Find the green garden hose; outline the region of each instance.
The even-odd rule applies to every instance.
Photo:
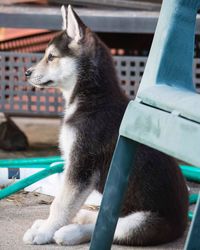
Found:
[[[43,168],[45,169],[41,171],[15,183],[10,186],[7,187],[2,190],[0,190],[0,199],[2,199],[28,186],[48,176],[53,174],[62,172],[63,170],[64,163],[63,159],[59,156],[51,156],[49,157],[36,157],[32,158],[14,159],[6,159],[0,160],[0,168]],[[199,168],[192,166],[180,165],[180,168],[183,174],[186,178],[188,180],[200,182],[200,168]],[[190,204],[194,204],[196,203],[198,198],[198,194],[191,194],[189,198],[189,200]],[[193,216],[190,213],[189,217]]]
[[[189,211],[188,214],[188,218],[191,222],[193,218],[193,214],[194,215],[192,211]]]
[[[183,174],[186,178],[187,180],[191,181],[200,182],[200,168],[199,168],[192,166],[180,165],[180,168]]]
[[[40,157],[32,158],[14,159],[6,159],[0,160],[0,168],[41,168],[42,165],[49,165],[54,162],[62,161],[62,158],[59,156],[52,156],[48,157]]]
[[[48,167],[43,170],[39,171],[39,172],[21,180],[1,190],[0,191],[0,199],[2,199],[24,188],[46,177],[56,173],[61,173],[63,170],[64,165],[63,161],[61,162],[56,162],[51,164],[50,167]]]
[[[196,194],[190,194],[189,199],[189,203],[190,205],[195,204],[196,204],[196,203],[198,199],[198,197],[199,195],[195,193]]]

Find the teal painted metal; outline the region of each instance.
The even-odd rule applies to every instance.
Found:
[[[149,88],[141,93],[142,97],[142,99],[138,97],[136,98],[142,100],[142,104],[143,103],[147,104],[156,108],[166,111],[170,113],[175,113],[180,116],[198,123],[200,123],[200,117],[199,113],[200,99],[199,94],[191,92],[192,91],[187,91],[184,89],[177,88],[170,86],[162,84],[158,85],[155,84],[155,86]]]
[[[104,192],[100,210],[92,240],[90,247],[90,250],[107,250],[111,248],[114,233],[116,225],[118,219],[123,198],[128,182],[130,171],[134,173],[134,169],[133,164],[137,148],[138,143],[124,137],[120,137],[117,144],[111,164]]]
[[[189,211],[188,214],[188,218],[191,222],[192,221],[194,214],[192,211]]]
[[[189,204],[191,205],[196,204],[199,198],[199,194],[190,194],[189,199]],[[189,211],[188,214],[188,219],[191,221],[193,219],[194,213],[191,211]]]
[[[200,182],[200,168],[195,167],[191,166],[189,166],[181,165],[180,167],[183,174],[186,178],[187,180],[191,181]]]
[[[195,204],[198,200],[199,195],[197,194],[190,194],[189,199],[189,203],[190,205]]]
[[[124,116],[123,121],[120,128],[120,135],[127,137],[161,151],[196,166],[200,166],[200,139],[200,124],[184,119],[176,114],[172,114],[141,103],[136,101],[131,101],[128,106]]]
[[[200,194],[198,200],[197,204],[195,208],[194,214],[190,228],[188,233],[186,242],[184,250],[199,250],[200,248],[200,214]]]
[[[26,165],[20,165],[22,164],[16,165],[2,166],[0,166],[0,168],[4,168],[5,170],[5,168],[10,169],[12,168],[13,170],[13,168],[20,169],[18,168],[22,169],[26,168],[33,169],[37,169],[48,168],[51,163],[47,164],[40,164],[34,165],[36,164],[28,165],[30,164]]]
[[[7,168],[12,167],[12,168],[16,167],[19,168],[27,166],[27,167],[32,168],[36,168],[32,166],[34,165],[35,166],[41,165],[40,166],[44,164],[44,165],[48,165],[54,162],[60,161],[63,159],[59,156],[52,156],[48,157],[38,157],[18,159],[4,159],[0,160],[0,168]],[[37,168],[39,168],[38,166]]]
[[[63,170],[64,165],[63,162],[56,162],[49,165],[51,166],[37,173],[32,175],[13,184],[1,190],[0,191],[0,200],[22,189],[46,177],[56,173],[61,173]]]
[[[200,115],[199,110],[200,100],[199,95],[195,93],[192,77],[192,69],[194,49],[194,40],[196,16],[197,11],[200,6],[200,0],[164,0],[163,3],[153,42],[137,96],[142,102],[169,112],[175,112],[184,117],[199,122],[200,124]]]
[[[184,88],[194,92],[192,77],[192,69],[194,49],[194,36],[196,17],[196,13],[200,6],[200,0],[164,0],[162,6],[159,19],[147,63],[138,94],[139,98],[144,90],[155,84],[166,84],[170,86]]]

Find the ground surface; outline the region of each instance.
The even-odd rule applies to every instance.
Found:
[[[88,244],[74,247],[65,247],[53,245],[33,246],[25,246],[22,241],[23,234],[32,224],[35,219],[45,218],[48,216],[49,208],[52,198],[48,196],[35,193],[30,193],[22,192],[0,201],[0,250],[47,250],[59,249],[80,250],[90,249]],[[58,135],[58,129],[60,122],[57,120],[22,120],[18,119],[17,123],[26,133],[29,139],[31,146],[29,150],[25,152],[8,152],[0,151],[0,159],[4,158],[23,157],[53,155],[59,154],[59,152],[56,148]],[[175,242],[157,247],[147,248],[141,248],[117,246],[113,246],[111,250],[148,249],[171,249],[169,250],[178,249],[182,249],[185,241],[185,236]],[[198,186],[194,184],[190,184],[192,192],[197,192]],[[100,248],[95,250],[101,250]]]
[[[22,239],[24,233],[31,225],[34,220],[40,218],[46,218],[48,214],[49,208],[49,203],[51,202],[52,198],[48,196],[35,193],[24,193],[26,192],[11,196],[7,199],[0,201],[0,250],[49,250],[58,249],[81,250],[85,250],[90,248],[88,244],[71,247],[58,246],[53,244],[49,245],[35,246],[28,246],[23,244]],[[115,246],[112,247],[112,250],[116,250],[147,249],[183,249],[183,245],[185,240],[185,236],[179,240],[173,243],[168,244],[157,247],[147,248],[142,248]]]

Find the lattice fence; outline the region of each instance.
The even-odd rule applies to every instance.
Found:
[[[0,52],[0,111],[8,114],[32,116],[48,116],[55,117],[62,114],[63,108],[63,99],[61,93],[53,89],[45,89],[43,90],[35,88],[28,84],[24,74],[27,68],[36,63],[42,56],[42,54],[38,54],[7,52]],[[134,98],[138,88],[145,66],[147,59],[146,57],[120,56],[115,56],[114,59],[116,67],[121,84],[122,87],[128,96]],[[200,59],[194,59],[194,82],[199,93],[200,91]]]

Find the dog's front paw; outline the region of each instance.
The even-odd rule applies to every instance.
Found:
[[[30,229],[28,229],[24,235],[23,240],[25,244],[33,244],[37,245],[46,244],[52,242],[52,238],[53,238],[54,231],[52,231],[52,229],[47,227],[46,225],[46,221],[44,220],[39,220],[35,221]]]
[[[83,225],[76,224],[72,224],[63,227],[57,231],[55,232],[54,237],[53,236],[55,242],[60,245],[75,245],[83,243],[88,242],[89,239],[88,238],[85,231],[82,226]]]

